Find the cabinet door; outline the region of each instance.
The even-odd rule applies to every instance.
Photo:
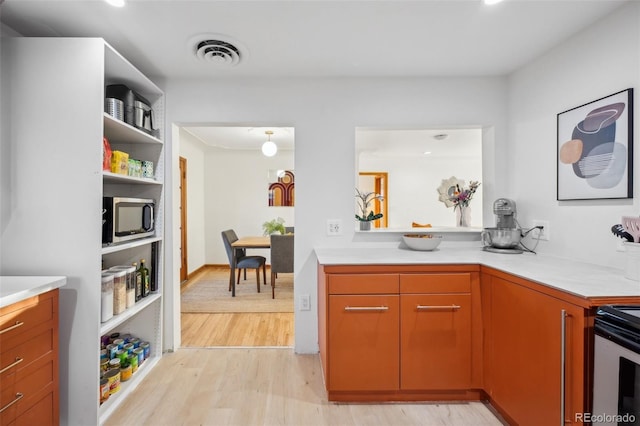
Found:
[[[561,300],[493,276],[492,281],[491,309],[492,347],[490,362],[492,378],[490,395],[499,407],[514,421],[521,425],[543,425],[562,424],[561,410],[564,396],[565,419],[567,423],[573,423],[576,414],[584,412],[584,313],[582,309]],[[562,360],[564,351],[565,362],[564,383]],[[566,339],[563,346],[563,333]]]
[[[399,295],[330,295],[329,300],[329,328],[328,332],[329,374],[327,386],[330,391],[379,391],[397,390],[399,386]]]
[[[464,389],[470,388],[471,378],[471,294],[441,294],[437,295],[421,294],[402,294],[401,302],[401,389],[415,390]]]

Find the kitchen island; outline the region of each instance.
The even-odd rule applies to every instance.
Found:
[[[516,424],[581,424],[581,414],[590,411],[592,397],[593,321],[597,306],[604,304],[640,303],[640,283],[624,278],[622,270],[529,253],[503,254],[484,252],[478,247],[442,247],[430,253],[399,248],[317,248],[318,272],[319,346],[329,401],[395,401],[488,400],[508,422]]]

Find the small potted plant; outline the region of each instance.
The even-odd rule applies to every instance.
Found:
[[[383,217],[383,213],[374,213],[373,210],[369,211],[370,204],[375,200],[383,201],[384,200],[383,196],[374,192],[362,192],[356,188],[356,196],[361,215],[355,214],[355,218],[360,222],[360,230],[370,230],[372,221],[379,219]]]
[[[277,218],[263,223],[262,228],[263,226],[263,235],[267,236],[276,233],[285,234],[286,232],[284,225],[285,221],[283,218],[279,217]]]

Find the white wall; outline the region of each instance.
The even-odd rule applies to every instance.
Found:
[[[167,123],[212,123],[295,126],[295,157],[296,191],[295,221],[296,233],[295,295],[310,294],[312,311],[295,311],[295,351],[302,353],[313,353],[318,351],[316,298],[317,262],[312,249],[318,246],[356,246],[367,243],[355,242],[354,196],[355,176],[355,127],[452,128],[472,125],[483,128],[483,150],[486,160],[482,179],[484,197],[491,200],[503,194],[506,187],[506,80],[502,78],[465,78],[341,79],[315,78],[257,79],[167,80]],[[344,232],[341,237],[326,236],[326,219],[342,219]],[[177,175],[177,154],[179,150],[179,139],[174,131],[168,147],[172,151],[173,175]],[[229,182],[243,178],[244,169],[241,162],[236,162],[237,169],[224,177]],[[174,316],[179,323],[178,288],[174,285]],[[241,200],[230,198],[223,202],[228,206]],[[179,193],[174,179],[173,197]],[[177,241],[174,237],[173,247],[177,254]],[[174,222],[174,236],[180,232]],[[179,329],[173,342],[179,342]],[[483,216],[488,217],[486,205]],[[174,259],[174,268],[180,267]]]
[[[180,129],[180,156],[187,160],[186,190],[187,194],[186,206],[187,216],[187,272],[191,273],[205,264],[205,235],[204,231],[206,222],[205,204],[206,200],[205,185],[205,173],[206,165],[205,158],[206,146],[198,139],[189,133]],[[176,201],[179,201],[179,197],[175,197]]]
[[[622,215],[638,216],[640,212],[639,188],[640,184],[640,150],[636,144],[635,156],[634,200],[556,201],[556,114],[628,88],[635,88],[635,123],[640,123],[638,96],[640,92],[640,3],[632,2],[591,28],[579,34],[513,74],[509,79],[509,173],[509,194],[518,204],[519,217],[524,225],[536,219],[550,221],[551,239],[540,243],[537,252],[624,268],[624,253],[617,252],[618,240],[610,232],[611,225],[619,223]]]
[[[292,170],[295,176],[296,172],[293,162],[294,152],[281,150],[273,157],[266,157],[259,151],[251,151],[210,149],[206,156],[205,191],[205,211],[206,218],[204,231],[206,247],[205,259],[207,264],[229,264],[221,237],[221,232],[231,228],[240,236],[248,236],[263,235],[262,223],[280,217],[285,220],[285,226],[295,226],[294,217],[295,207],[268,206],[268,186],[275,181],[269,172],[277,169]],[[267,263],[270,263],[268,250],[255,250],[248,253],[267,257]]]
[[[467,186],[471,180],[482,181],[482,166],[475,158],[459,158],[454,161],[440,159],[435,161],[426,156],[384,158],[364,157],[360,159],[360,170],[387,171],[389,178],[389,228],[410,228],[413,222],[424,224],[429,223],[435,226],[456,226],[455,222],[456,214],[453,208],[449,208],[443,203],[438,200],[439,194],[437,190],[442,180],[455,176],[465,181]],[[470,226],[477,227],[483,227],[482,204],[482,185],[470,203],[472,221]],[[492,222],[488,221],[486,226],[490,226]]]

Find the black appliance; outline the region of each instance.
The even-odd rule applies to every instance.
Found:
[[[149,134],[153,134],[154,128],[154,117],[153,110],[148,100],[135,91],[123,84],[115,84],[106,86],[106,98],[111,98],[121,100],[124,105],[124,121],[128,124],[137,128]]]

